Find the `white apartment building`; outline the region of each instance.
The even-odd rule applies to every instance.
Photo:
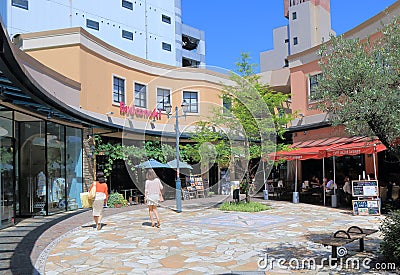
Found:
[[[337,35],[331,28],[330,4],[330,0],[284,0],[284,15],[288,20],[288,25],[277,28],[273,30],[274,49],[260,53],[260,71],[263,72],[275,70],[288,66],[287,56],[301,52],[320,44],[324,41],[328,41],[331,35]]]
[[[191,66],[196,67],[205,65],[205,40],[204,31],[199,30],[183,24],[181,18],[181,0],[1,0],[0,5],[0,13],[11,39],[19,34],[74,27],[81,27],[105,42],[119,49],[136,56],[155,62],[181,67]]]

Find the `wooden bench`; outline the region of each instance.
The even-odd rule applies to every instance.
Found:
[[[352,226],[347,229],[347,231],[343,230],[339,230],[335,232],[332,236],[314,241],[317,243],[323,244],[325,246],[332,246],[332,258],[334,263],[336,258],[337,260],[338,252],[337,248],[354,241],[359,240],[359,250],[360,252],[364,251],[364,238],[369,235],[370,235],[379,231],[375,229],[369,229],[361,228],[357,226]],[[343,257],[345,255],[338,255]]]

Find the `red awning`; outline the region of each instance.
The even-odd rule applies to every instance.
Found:
[[[314,159],[318,159],[322,158],[320,150],[325,150],[332,146],[318,146],[316,147],[310,147],[300,148],[289,151],[281,151],[277,152],[274,154],[270,154],[270,159],[272,159],[276,161],[279,160],[295,160],[295,159],[299,160]]]
[[[371,154],[379,152],[386,150],[386,147],[378,140],[372,140],[374,141],[354,142],[350,143],[337,146],[338,147],[329,148],[325,150],[326,154],[325,156],[327,157],[336,156],[355,155],[364,154]]]
[[[386,150],[386,147],[377,139],[371,140],[371,138],[365,137],[355,137],[347,138],[333,137],[328,139],[311,140],[303,142],[299,142],[292,145],[293,150],[289,151],[281,151],[274,153],[268,155],[269,159],[277,161],[278,160],[293,160],[320,159],[326,157],[351,155],[366,154],[370,154]]]

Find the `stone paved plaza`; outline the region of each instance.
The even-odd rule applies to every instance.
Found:
[[[34,263],[37,271],[41,274],[224,274],[289,274],[293,273],[316,274],[353,274],[367,273],[366,269],[338,270],[331,270],[327,267],[310,270],[289,270],[287,265],[263,268],[261,259],[266,255],[270,258],[298,259],[313,258],[318,265],[323,257],[328,258],[332,250],[314,242],[316,239],[325,237],[335,231],[357,225],[361,227],[378,229],[383,216],[353,216],[350,210],[337,209],[306,204],[294,204],[289,202],[269,201],[261,201],[272,206],[272,210],[256,213],[224,212],[214,208],[191,207],[181,213],[177,213],[166,208],[159,209],[162,219],[161,229],[151,227],[146,208],[142,207],[110,215],[105,216],[103,229],[98,231],[93,228],[93,222],[84,223],[66,232],[49,244]],[[357,252],[358,242],[347,245],[348,257],[370,258],[375,254],[379,244],[380,234],[376,233],[366,239],[364,253]]]

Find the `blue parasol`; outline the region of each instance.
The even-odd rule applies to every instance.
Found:
[[[137,165],[135,166],[138,168],[146,169],[153,168],[168,168],[170,167],[166,164],[164,164],[153,159],[150,159]]]
[[[179,168],[182,169],[193,169],[192,166],[185,162],[179,161]],[[177,164],[176,159],[173,160],[168,162],[167,164],[169,168],[175,168],[175,169],[177,168]]]

